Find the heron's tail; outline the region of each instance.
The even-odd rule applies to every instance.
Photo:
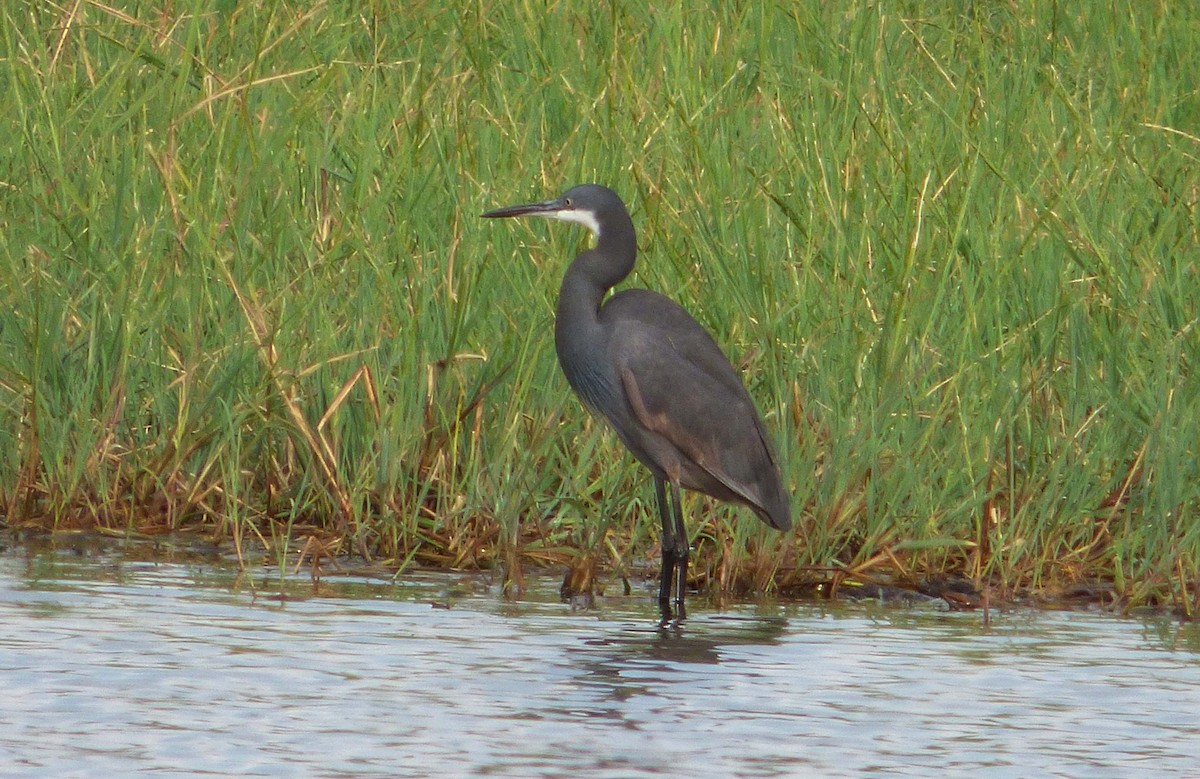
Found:
[[[769,526],[780,531],[788,531],[793,525],[789,496],[783,484],[782,479],[777,478],[763,504],[754,507],[759,517]]]

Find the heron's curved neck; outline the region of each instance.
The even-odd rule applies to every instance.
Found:
[[[635,235],[631,222],[626,215],[623,224],[603,226],[596,246],[580,254],[572,263],[564,276],[560,290],[555,321],[556,348],[565,371],[577,357],[598,347],[603,339],[598,318],[603,299],[608,290],[629,275],[633,268],[637,251]]]
[[[631,222],[625,229],[602,229],[596,246],[582,253],[572,262],[563,279],[559,297],[557,323],[575,323],[595,321],[603,298],[606,292],[629,275],[635,263],[637,246]]]

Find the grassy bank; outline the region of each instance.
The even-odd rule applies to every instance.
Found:
[[[584,416],[555,366],[550,327],[559,276],[586,236],[540,222],[492,224],[476,218],[484,208],[546,196],[583,180],[606,182],[630,201],[644,254],[632,281],[680,299],[735,357],[780,443],[799,521],[783,541],[745,513],[690,497],[698,584],[734,590],[963,574],[1007,595],[1101,582],[1119,603],[1168,603],[1190,613],[1200,606],[1200,424],[1197,203],[1200,199],[1200,13],[1189,3],[1138,4],[1125,16],[1046,3],[932,13],[900,2],[849,11],[806,0],[715,12],[709,5],[408,3],[399,6],[171,3],[164,12],[91,3],[7,5],[0,33],[4,144],[0,163],[0,497],[8,526],[91,527],[152,532],[197,526],[242,548],[295,549],[310,537],[402,564],[501,565],[517,581],[523,564],[556,563],[611,579],[654,558],[657,535],[649,479],[601,426]]]

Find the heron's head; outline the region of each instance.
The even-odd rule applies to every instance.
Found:
[[[505,207],[485,212],[481,217],[498,218],[534,215],[579,224],[587,228],[598,238],[609,214],[622,214],[628,216],[625,206],[615,192],[598,184],[582,184],[572,188],[561,196],[551,200]]]

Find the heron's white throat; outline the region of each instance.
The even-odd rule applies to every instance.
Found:
[[[582,225],[591,231],[594,236],[599,237],[600,231],[600,225],[593,211],[580,209],[566,209],[566,210],[547,212],[545,215],[550,218]]]

